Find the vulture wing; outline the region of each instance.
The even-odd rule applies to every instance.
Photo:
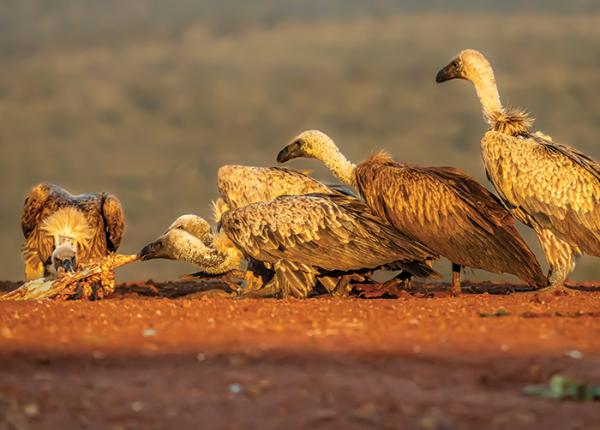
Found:
[[[220,168],[217,177],[218,187],[221,197],[229,208],[237,208],[258,202],[269,201],[283,195],[300,195],[312,193],[337,194],[350,194],[347,188],[334,185],[328,186],[298,171],[277,167],[256,167],[233,165],[227,165]]]
[[[41,183],[32,189],[30,193],[26,197],[21,216],[21,225],[25,241],[23,247],[24,257],[26,261],[38,257],[41,263],[45,263],[51,256],[54,245],[53,239],[40,231],[39,226],[43,219],[54,212],[61,207],[67,204],[71,196],[67,191],[55,185],[48,183]]]
[[[227,212],[222,219],[222,227],[231,240],[247,255],[257,260],[273,263],[285,261],[287,265],[318,268],[328,271],[349,271],[377,267],[397,261],[406,262],[408,266],[416,262],[421,271],[418,276],[426,276],[435,273],[423,261],[432,255],[429,249],[399,233],[372,214],[366,205],[361,201],[347,196],[312,194],[300,196],[283,196],[269,202],[258,203]]]
[[[104,224],[106,229],[107,247],[109,251],[114,252],[119,248],[124,234],[125,224],[125,217],[123,208],[119,199],[115,195],[104,193],[102,195],[102,215],[104,220]]]
[[[421,167],[397,163],[385,156],[378,155],[357,166],[355,173],[358,188],[371,208],[379,215],[385,218],[399,230],[420,241],[453,262],[465,266],[482,269],[498,273],[513,273],[533,285],[545,285],[545,278],[534,255],[517,232],[512,217],[495,196],[469,176],[457,169],[446,167]]]
[[[600,257],[600,165],[589,157],[570,147],[556,144],[549,138],[539,133],[535,133],[520,137],[514,137],[491,131],[485,134],[482,144],[493,159],[485,160],[488,173],[494,185],[508,206],[516,211],[523,218],[542,227],[556,232],[568,242],[577,244],[583,252]]]

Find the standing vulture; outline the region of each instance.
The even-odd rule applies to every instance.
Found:
[[[283,195],[300,195],[313,193],[334,194],[352,194],[351,190],[339,185],[326,185],[298,171],[277,167],[257,167],[237,165],[226,165],[219,168],[217,176],[217,181],[220,198],[213,205],[214,218],[218,223],[222,214],[229,209],[239,208],[252,203],[272,200]]]
[[[566,277],[575,268],[574,255],[583,253],[600,257],[600,164],[573,148],[555,143],[547,135],[529,130],[534,120],[526,112],[502,107],[491,64],[479,51],[465,49],[451,63],[438,72],[436,79],[438,83],[457,78],[469,80],[473,83],[482,106],[484,117],[490,127],[481,141],[482,156],[487,174],[505,204],[518,219],[536,231],[549,264],[549,280],[551,289],[563,290]]]
[[[372,270],[388,264],[393,264],[414,275],[424,277],[436,274],[424,261],[433,252],[414,240],[398,232],[372,214],[367,206],[360,200],[342,195],[309,194],[296,196],[282,196],[270,201],[251,204],[225,212],[221,219],[220,230],[211,241],[204,240],[190,229],[191,223],[202,227],[196,231],[205,230],[207,223],[203,219],[189,215],[181,217],[173,223],[166,233],[140,251],[140,259],[163,258],[182,260],[200,265],[204,272],[215,274],[227,273],[237,268],[242,258],[250,258],[262,263],[274,272],[274,277],[263,287],[263,292],[269,292],[276,296],[304,298],[311,292],[318,280],[339,276],[343,273]]]
[[[455,294],[460,292],[460,274],[461,266],[483,269],[491,272],[514,274],[533,286],[541,287],[547,284],[535,257],[516,230],[513,218],[493,194],[462,171],[449,167],[423,167],[396,162],[384,153],[376,154],[366,161],[356,166],[346,159],[330,137],[320,131],[308,130],[295,137],[291,143],[279,152],[277,159],[281,163],[297,157],[314,158],[323,161],[338,178],[347,184],[355,186],[373,211],[393,225],[398,231],[420,242],[438,254],[448,258],[453,264],[452,290]]]
[[[94,261],[118,249],[124,233],[125,221],[124,213],[120,201],[114,196],[105,192],[77,195],[72,195],[62,188],[49,183],[41,183],[34,187],[26,198],[21,217],[21,225],[25,241],[22,247],[26,278],[33,279],[48,276],[52,267],[69,271],[75,270],[78,264]]]

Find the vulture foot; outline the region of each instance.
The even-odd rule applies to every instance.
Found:
[[[452,262],[452,280],[451,285],[450,292],[453,297],[457,297],[461,295],[461,266]]]

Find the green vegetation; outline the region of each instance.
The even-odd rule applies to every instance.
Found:
[[[1,278],[21,277],[19,214],[24,196],[32,185],[46,179],[76,192],[107,189],[122,198],[129,221],[122,252],[134,252],[168,226],[178,215],[191,212],[209,216],[209,200],[216,196],[215,177],[218,166],[228,163],[273,165],[277,151],[301,129],[319,127],[335,138],[348,157],[359,161],[381,147],[390,151],[396,158],[417,163],[460,166],[486,184],[478,144],[485,127],[472,87],[458,81],[438,87],[433,80],[438,69],[463,47],[480,48],[493,62],[502,94],[506,103],[528,108],[538,120],[536,126],[560,142],[572,145],[600,159],[600,98],[600,17],[593,2],[578,2],[567,14],[562,2],[549,2],[550,12],[530,8],[517,14],[484,10],[467,13],[458,1],[454,11],[441,13],[432,1],[425,7],[401,8],[391,1],[374,2],[380,6],[364,8],[361,1],[332,3],[329,7],[296,7],[294,2],[266,2],[235,2],[235,7],[213,1],[140,1],[117,7],[121,2],[24,1],[3,3],[0,7],[0,115],[1,183],[0,228],[3,237]],[[191,269],[168,262],[133,265],[124,269],[127,278],[166,277]],[[583,259],[577,268],[576,279],[599,279],[598,260]],[[317,177],[329,177],[316,162],[296,162],[292,166],[313,168]],[[540,249],[526,228],[528,242]]]
[[[600,385],[594,385],[582,382],[557,374],[552,377],[547,385],[529,385],[524,388],[524,394],[545,399],[563,400],[586,401],[600,400]]]

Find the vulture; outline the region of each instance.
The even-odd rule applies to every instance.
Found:
[[[534,255],[517,232],[513,218],[497,198],[466,173],[451,167],[425,167],[393,161],[386,153],[378,153],[356,166],[345,158],[331,138],[324,133],[316,130],[309,130],[300,134],[279,152],[277,159],[280,163],[299,157],[320,159],[342,182],[356,187],[372,211],[395,227],[398,231],[434,250],[433,257],[444,256],[452,262],[452,293],[460,293],[460,266],[466,266],[498,273],[514,274],[531,285],[539,288],[546,285],[546,280]]]
[[[353,195],[352,191],[342,185],[324,184],[299,171],[278,167],[257,167],[237,165],[226,165],[219,168],[217,176],[217,181],[220,198],[213,205],[213,218],[218,222],[222,214],[230,209],[242,207],[252,203],[271,200],[283,195],[300,195],[313,193]]]
[[[314,193],[355,195],[350,188],[340,184],[324,184],[312,178],[303,172],[279,167],[260,167],[237,165],[226,165],[219,168],[217,176],[217,184],[220,197],[212,203],[214,222],[220,222],[221,217],[227,210],[242,207],[252,203],[272,200],[283,195],[300,195]],[[247,289],[259,290],[266,280],[270,278],[273,272],[267,268],[261,263],[251,258],[246,258],[247,268],[245,275]],[[221,280],[230,285],[234,284],[229,273],[221,276]],[[212,275],[209,273],[197,273],[196,275]]]
[[[536,232],[549,265],[548,277],[550,290],[564,291],[564,282],[575,265],[574,256],[580,254],[600,256],[600,164],[574,148],[556,143],[548,136],[540,132],[530,131],[534,119],[524,110],[504,108],[501,103],[493,71],[489,62],[480,52],[473,50],[464,50],[436,75],[436,81],[440,83],[457,78],[471,81],[481,102],[484,118],[490,127],[481,140],[482,157],[487,175],[504,203],[514,216]]]
[[[92,262],[118,249],[124,233],[125,221],[123,209],[118,198],[111,194],[103,192],[78,195],[72,195],[64,189],[56,185],[48,183],[41,183],[34,187],[26,197],[21,217],[21,226],[25,241],[22,247],[22,254],[25,265],[25,273],[28,280],[49,276],[55,270],[75,271],[79,264]]]
[[[397,231],[374,215],[361,200],[340,194],[283,195],[270,201],[254,203],[225,212],[221,218],[219,231],[208,241],[204,235],[211,229],[206,221],[196,216],[186,215],[175,221],[163,235],[140,250],[140,259],[163,258],[181,260],[197,264],[207,273],[220,274],[235,270],[245,257],[260,262],[273,272],[273,276],[262,289],[263,294],[284,297],[306,298],[319,280],[332,293],[335,286],[330,283],[342,274],[374,270],[389,263],[416,276],[425,277],[436,274],[424,260],[433,253],[425,246]]]

